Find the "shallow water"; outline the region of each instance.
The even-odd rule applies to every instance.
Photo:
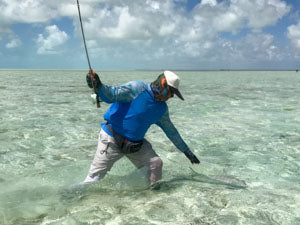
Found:
[[[175,98],[168,101],[171,118],[188,145],[200,157],[201,165],[191,165],[184,155],[174,148],[159,128],[152,126],[146,136],[164,162],[163,180],[159,190],[149,189],[145,182],[143,169],[137,171],[126,158],[121,159],[101,182],[82,189],[71,185],[81,181],[85,178],[96,149],[99,125],[103,120],[103,114],[108,107],[104,102],[99,110],[89,99],[91,93],[85,82],[85,71],[42,71],[20,70],[0,70],[0,224],[103,224],[107,225],[124,224],[138,225],[147,224],[227,224],[300,224],[300,105],[300,74],[295,72],[237,71],[204,72],[180,71],[182,93],[186,100],[182,102]],[[132,80],[141,80],[151,82],[160,73],[155,71],[106,71],[100,74],[104,83],[111,84],[120,84]]]

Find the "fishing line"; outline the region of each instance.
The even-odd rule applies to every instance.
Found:
[[[81,28],[82,35],[85,49],[87,59],[89,67],[89,71],[91,75],[92,79],[92,82],[91,82],[95,93],[96,95],[97,108],[101,107],[100,106],[100,103],[99,96],[98,96],[96,87],[94,85],[94,81],[93,83],[94,77],[94,73],[91,66],[88,52],[86,43],[84,31],[82,21],[80,9],[79,0],[77,0],[77,4],[79,17]]]

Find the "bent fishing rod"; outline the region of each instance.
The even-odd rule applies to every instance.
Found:
[[[85,49],[87,59],[89,67],[89,73],[91,74],[92,82],[91,81],[95,94],[96,94],[96,98],[97,108],[100,108],[100,102],[99,97],[97,91],[97,89],[94,84],[94,73],[92,68],[91,65],[88,53],[85,37],[84,32],[82,21],[80,9],[79,0],[77,0],[77,4],[79,17],[81,28],[82,35]]]

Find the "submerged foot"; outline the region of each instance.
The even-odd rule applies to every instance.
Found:
[[[152,190],[160,190],[161,186],[161,183],[163,183],[159,181],[151,184],[150,183],[149,189]]]
[[[65,188],[64,189],[60,191],[61,200],[68,200],[81,199],[85,197],[87,195],[84,195],[85,191],[87,188],[88,184],[83,182],[78,183],[74,184],[69,187]]]

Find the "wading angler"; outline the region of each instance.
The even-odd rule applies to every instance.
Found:
[[[84,45],[89,67],[89,72],[86,77],[87,83],[90,88],[94,90],[96,97],[97,107],[100,107],[100,99],[105,102],[112,105],[104,115],[105,122],[101,126],[101,130],[99,135],[98,146],[94,158],[87,176],[83,183],[89,183],[97,181],[103,178],[112,167],[116,161],[125,156],[138,168],[147,167],[147,178],[150,185],[162,179],[162,169],[163,163],[161,159],[153,149],[151,144],[144,138],[145,134],[152,124],[158,125],[178,149],[183,152],[188,159],[194,164],[201,163],[188,147],[171,121],[169,115],[168,107],[166,101],[175,95],[184,100],[179,90],[179,77],[174,73],[170,71],[165,71],[151,84],[140,81],[134,81],[118,86],[109,86],[102,83],[98,75],[93,72],[89,59],[81,17],[79,1],[77,0],[78,11]]]
[[[134,81],[118,86],[109,86],[102,83],[96,73],[92,73],[87,74],[86,79],[89,87],[96,89],[101,100],[111,105],[104,115],[105,123],[101,124],[101,129],[99,137],[97,150],[84,183],[94,182],[103,178],[112,167],[116,161],[125,156],[138,168],[147,167],[147,178],[150,185],[162,179],[162,168],[163,164],[162,160],[153,149],[152,146],[144,137],[147,131],[152,124],[158,125],[177,148],[184,153],[191,163],[196,164],[201,163],[198,159],[192,152],[182,138],[170,119],[168,108],[166,101],[176,95],[182,100],[185,100],[179,91],[179,77],[174,73],[170,71],[164,71],[153,83],[147,83],[140,81]]]

